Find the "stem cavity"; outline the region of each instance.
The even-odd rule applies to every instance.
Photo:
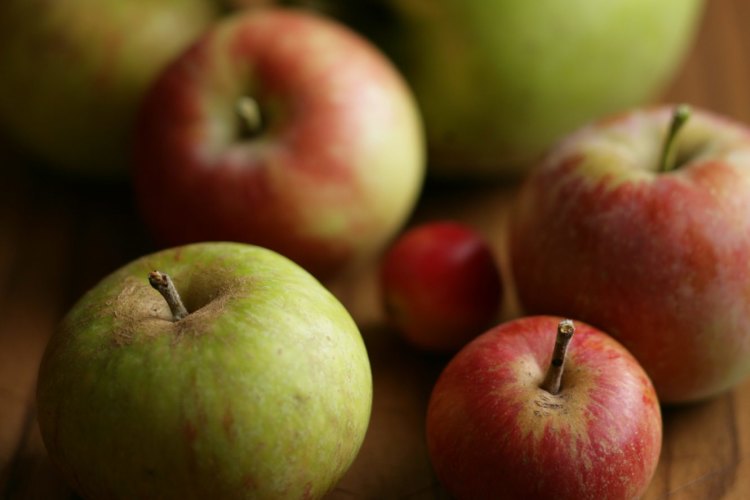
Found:
[[[241,96],[236,103],[236,113],[239,119],[240,123],[241,136],[245,138],[251,138],[259,135],[263,128],[263,119],[259,104],[255,99],[249,96]]]
[[[540,387],[551,394],[555,395],[559,393],[561,388],[561,380],[563,372],[566,353],[568,345],[574,334],[575,328],[572,320],[564,319],[558,325],[557,334],[552,358],[544,379]]]
[[[173,316],[173,320],[178,321],[189,314],[183,303],[170,277],[166,274],[156,270],[149,273],[148,279],[151,286],[155,289],[163,296],[169,307]]]
[[[673,112],[671,124],[664,142],[660,159],[658,172],[663,173],[673,170],[676,166],[676,139],[677,135],[689,118],[691,114],[691,107],[685,104],[681,104],[676,107]]]

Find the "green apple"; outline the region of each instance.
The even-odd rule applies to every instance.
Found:
[[[302,268],[268,249],[237,243],[202,243],[160,251],[141,258],[112,273],[84,295],[70,311],[48,345],[40,368],[37,395],[39,427],[51,458],[74,488],[85,498],[319,498],[333,487],[355,459],[368,426],[372,397],[372,380],[367,352],[354,321],[336,298]]]
[[[673,74],[689,46],[702,10],[703,0],[532,0],[364,0],[358,3],[341,0],[300,0],[296,3],[311,4],[347,21],[372,38],[394,59],[413,87],[424,118],[428,136],[430,172],[435,177],[514,177],[525,172],[534,158],[566,133],[595,117],[627,108],[653,98]]]
[[[181,50],[219,14],[218,2],[213,0],[89,0],[48,1],[44,0],[1,0],[0,8],[0,125],[12,140],[47,164],[71,172],[100,178],[123,176],[126,171],[130,130],[139,99],[152,79],[165,63]]]

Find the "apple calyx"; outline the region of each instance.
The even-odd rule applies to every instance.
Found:
[[[563,372],[566,353],[568,345],[573,336],[575,329],[573,321],[569,319],[564,319],[558,325],[556,339],[552,358],[544,379],[540,387],[553,395],[557,395],[561,389],[561,379]]]
[[[259,103],[252,97],[246,95],[240,97],[237,101],[235,107],[236,114],[239,119],[240,127],[240,136],[243,138],[250,138],[257,137],[263,129],[263,119]]]
[[[174,284],[169,275],[156,270],[149,273],[148,277],[150,285],[162,295],[169,306],[173,317],[173,321],[178,321],[189,314],[180,297]]]
[[[692,110],[687,104],[681,104],[674,109],[670,126],[662,148],[658,172],[663,173],[668,172],[676,168],[676,139],[677,135],[690,117]]]

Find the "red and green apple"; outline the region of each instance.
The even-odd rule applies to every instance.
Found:
[[[410,90],[393,65],[369,42],[338,22],[298,10],[273,8],[249,10],[223,19],[166,68],[147,94],[139,117],[135,143],[134,174],[135,189],[144,220],[165,245],[210,240],[240,241],[267,247],[288,256],[321,278],[331,276],[345,267],[376,253],[400,228],[410,214],[421,189],[424,167],[424,141],[421,119]]]
[[[429,454],[439,481],[456,499],[627,499],[640,497],[646,490],[656,469],[661,448],[662,426],[660,407],[652,384],[640,365],[624,347],[606,334],[586,324],[549,316],[532,316],[507,322],[482,334],[459,351],[442,372],[434,388],[428,405],[426,431]]]
[[[369,423],[372,394],[371,372],[367,352],[356,325],[342,305],[316,279],[288,259],[263,248],[236,243],[203,243],[166,250],[137,259],[104,278],[73,306],[48,344],[39,372],[37,399],[39,427],[50,457],[77,492],[86,498],[319,498],[334,487],[356,457]]]
[[[703,110],[695,110],[690,118],[687,106],[661,106],[637,110],[598,121],[577,131],[551,150],[522,186],[511,220],[510,237],[511,266],[521,304],[527,313],[545,313],[572,316],[599,327],[619,340],[634,354],[652,378],[662,403],[688,402],[711,397],[734,386],[750,373],[750,130],[745,125]]]

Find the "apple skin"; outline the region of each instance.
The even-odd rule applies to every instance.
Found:
[[[418,348],[433,351],[456,351],[487,328],[497,319],[502,299],[503,286],[500,272],[489,245],[473,228],[454,221],[435,221],[414,227],[399,237],[382,259],[380,273],[380,286],[382,299],[388,318],[407,341]]]
[[[85,498],[318,498],[335,485],[354,459],[363,440],[371,411],[372,381],[367,353],[358,329],[346,310],[317,280],[289,260],[266,249],[235,243],[203,243],[165,250],[139,259],[114,272],[85,294],[70,311],[48,345],[40,368],[37,397],[39,426],[50,457],[74,487]],[[148,285],[148,273],[156,268],[170,275],[191,314],[175,323],[163,298]]]
[[[144,219],[166,245],[208,240],[230,240],[256,244],[282,253],[320,277],[328,277],[355,262],[375,254],[404,223],[418,198],[424,174],[424,140],[421,120],[412,95],[398,72],[374,46],[344,26],[315,14],[289,9],[252,9],[223,20],[167,68],[145,98],[135,144],[134,176],[136,192]],[[234,112],[237,101],[248,93],[259,105],[266,125],[256,137],[244,137]]]
[[[545,313],[572,316],[597,326],[621,341],[637,358],[653,380],[662,403],[678,403],[704,399],[731,388],[750,372],[750,228],[750,131],[743,125],[697,109],[677,137],[678,167],[669,173],[656,173],[661,144],[670,119],[669,107],[644,108],[596,122],[579,130],[555,147],[529,176],[519,194],[511,219],[510,238],[511,267],[522,308],[528,313]]]
[[[620,344],[599,330],[579,322],[569,346],[562,376],[562,390],[555,396],[540,387],[550,361],[560,317],[534,316],[514,320],[498,326],[479,336],[458,352],[445,368],[434,387],[428,406],[426,428],[429,454],[440,482],[456,499],[548,498],[571,499],[635,499],[645,492],[656,468],[661,447],[662,425],[660,409],[652,384],[636,360]]]
[[[139,101],[158,71],[212,22],[219,14],[218,2],[207,0],[109,0],[105,8],[99,0],[1,0],[0,8],[0,126],[21,148],[40,159],[51,168],[82,177],[101,179],[120,179],[126,176],[132,127]]]
[[[691,44],[705,2],[701,0],[611,0],[607,2],[543,0],[528,1],[506,0],[386,0],[295,0],[340,18],[371,38],[393,59],[413,88],[425,122],[428,140],[430,176],[445,178],[519,178],[559,138],[592,119],[642,104],[656,96],[674,74]],[[251,4],[258,0],[243,0]]]

